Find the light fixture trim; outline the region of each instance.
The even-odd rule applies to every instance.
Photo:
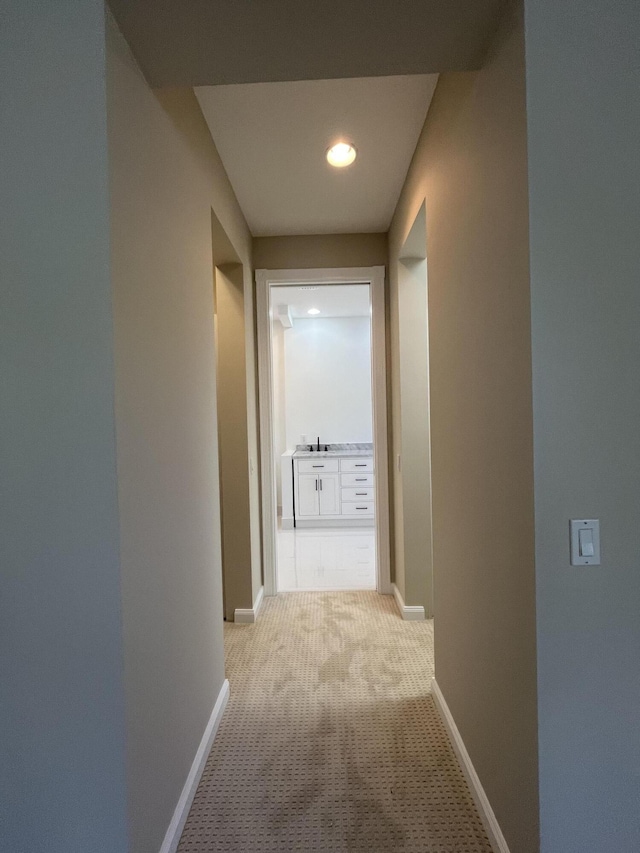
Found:
[[[357,155],[357,151],[353,143],[343,141],[335,144],[329,148],[326,153],[326,158],[329,164],[337,168],[343,168],[352,164],[355,160]]]
[[[319,309],[315,308],[311,308],[306,312],[310,315],[318,315],[321,313]]]

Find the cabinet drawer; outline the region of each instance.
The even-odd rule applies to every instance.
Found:
[[[340,471],[345,472],[374,471],[374,462],[373,458],[356,458],[354,459],[340,459]]]
[[[298,473],[304,473],[339,472],[339,459],[333,459],[321,458],[313,460],[311,459],[297,460]]]
[[[373,501],[363,501],[361,502],[342,502],[341,509],[342,515],[357,516],[373,516],[374,514],[375,505]]]
[[[342,488],[341,493],[341,498],[343,502],[348,501],[354,502],[369,501],[375,501],[375,490],[371,487],[365,487],[359,488],[355,487],[353,488]]]
[[[342,488],[349,487],[372,487],[374,484],[374,474],[370,472],[362,472],[358,473],[341,473],[341,484]]]

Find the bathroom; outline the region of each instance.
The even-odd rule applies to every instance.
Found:
[[[373,434],[371,295],[369,284],[354,284],[283,286],[270,289],[273,395],[273,450],[276,473],[277,508],[277,590],[376,589],[376,559],[375,462]]]

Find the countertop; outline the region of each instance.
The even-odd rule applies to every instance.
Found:
[[[326,445],[329,450],[313,451],[308,450],[308,445],[298,445],[293,455],[294,458],[339,457],[373,457],[373,445],[369,443],[337,443]],[[321,441],[321,448],[325,446]]]

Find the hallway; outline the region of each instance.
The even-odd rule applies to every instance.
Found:
[[[231,691],[229,703],[211,752],[180,842],[179,853],[286,851],[350,851],[424,853],[490,853],[490,846],[429,692],[433,668],[433,623],[401,621],[392,598],[366,591],[338,593],[289,593],[266,599],[258,622],[250,626],[225,624],[226,665]]]

